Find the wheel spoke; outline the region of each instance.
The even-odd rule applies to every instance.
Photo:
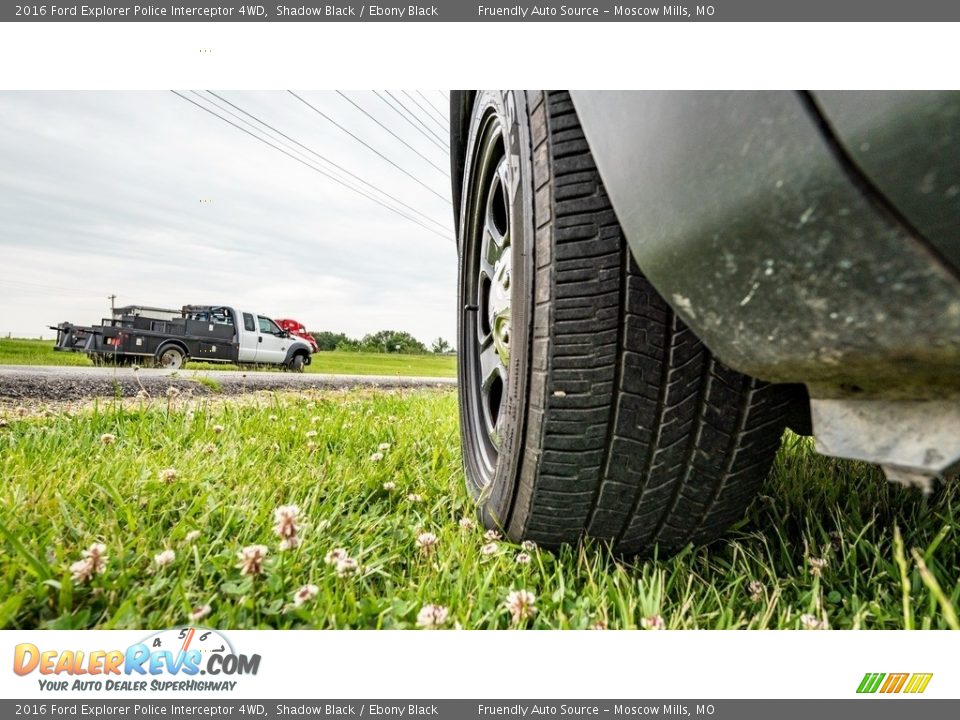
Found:
[[[494,212],[495,204],[501,202],[499,193],[495,192],[495,188],[491,188],[488,198],[484,219],[484,223],[485,239],[488,235],[495,245],[497,254],[501,253],[504,243],[505,233],[501,231],[494,216]],[[499,185],[499,179],[496,184]]]
[[[487,341],[481,345],[479,357],[480,361],[480,376],[482,389],[486,392],[497,377],[504,379],[503,365],[497,352],[492,337],[488,337]]]
[[[479,256],[479,265],[478,270],[479,274],[492,281],[494,274],[494,268],[496,260],[499,254],[495,239],[484,229],[482,237],[481,246]]]

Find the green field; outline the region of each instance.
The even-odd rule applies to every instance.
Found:
[[[92,364],[85,354],[79,353],[54,352],[54,341],[33,339],[7,338],[0,338],[0,365],[64,365],[79,366]]]
[[[960,493],[954,484],[930,498],[888,484],[874,468],[817,457],[808,441],[789,435],[771,476],[744,520],[713,547],[689,549],[674,559],[645,561],[612,557],[600,543],[528,552],[530,563],[518,563],[519,545],[496,540],[484,555],[484,530],[459,525],[473,514],[460,467],[455,394],[448,391],[393,392],[353,391],[303,395],[259,395],[230,400],[105,403],[85,408],[0,409],[0,478],[0,626],[8,628],[158,628],[192,622],[220,628],[412,628],[427,603],[448,609],[443,627],[621,628],[957,628]],[[278,506],[298,505],[298,548],[281,550],[273,527]],[[504,603],[511,591],[526,590],[535,595],[535,615],[515,623]],[[258,574],[242,574],[238,552],[260,544],[269,549]],[[86,579],[82,551],[103,542],[108,558],[101,571]],[[343,577],[324,558],[340,547],[359,565],[342,564]],[[417,538],[429,531],[436,543],[419,549]],[[210,606],[206,619],[190,618],[192,610]],[[70,566],[80,562],[79,579],[72,579]]]
[[[306,372],[330,374],[386,375],[398,375],[436,377],[452,377],[456,375],[456,358],[452,355],[417,355],[336,351],[313,354],[311,364],[306,368]],[[84,353],[54,352],[53,341],[24,339],[0,339],[0,365],[93,365]],[[237,370],[236,366],[231,365],[191,362],[186,365],[187,370]],[[272,369],[266,367],[257,369]]]

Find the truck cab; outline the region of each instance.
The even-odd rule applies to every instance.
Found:
[[[239,311],[238,315],[243,319],[239,329],[239,362],[245,363],[274,364],[282,364],[286,362],[289,349],[297,343],[306,344],[302,339],[296,337],[268,317],[251,312]]]

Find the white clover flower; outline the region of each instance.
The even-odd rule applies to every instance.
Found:
[[[69,568],[74,581],[80,583],[85,583],[97,575],[105,572],[106,564],[109,558],[106,554],[106,546],[102,543],[93,543],[88,549],[83,551],[81,555],[82,559],[71,564]]]
[[[217,424],[212,427],[212,431],[216,434],[222,434],[224,431],[224,426],[219,424]]]
[[[531,540],[525,540],[521,543],[521,547],[528,552],[532,552],[537,551],[538,547],[537,543]]]
[[[827,558],[809,557],[808,562],[811,570],[811,574],[815,576],[820,576],[824,568],[828,566],[829,562]]]
[[[318,431],[314,430],[310,430],[305,433],[305,437],[310,438],[314,438],[318,436]]]
[[[384,456],[382,452],[376,452],[371,454],[369,460],[372,462],[378,462],[383,460]]]
[[[515,561],[517,564],[526,565],[531,563],[531,557],[528,553],[523,552],[516,554]]]
[[[391,449],[391,443],[385,442],[378,444],[378,450],[381,452],[385,452]]]
[[[101,444],[106,445],[113,445],[116,441],[116,435],[109,433],[105,433],[100,436],[100,440]]]
[[[202,448],[202,452],[206,454],[214,454],[218,448],[212,443],[206,443]]]
[[[448,611],[446,607],[434,604],[427,604],[422,607],[418,614],[416,623],[418,627],[426,629],[436,629],[442,627],[446,623],[448,616]]]
[[[200,530],[193,530],[188,532],[185,538],[185,543],[192,543],[198,539],[202,534]]]
[[[241,570],[241,574],[255,576],[262,574],[264,560],[269,551],[267,547],[263,545],[253,545],[244,548],[237,553],[238,558],[240,561],[236,567]]]
[[[154,561],[158,568],[163,568],[173,563],[176,558],[175,552],[170,548],[159,553],[154,556]]]
[[[383,483],[382,487],[384,491],[389,492],[393,492],[396,488],[396,483],[393,481],[388,481]]]
[[[420,503],[423,499],[421,495],[415,493],[411,493],[407,495],[407,500],[412,503]]]
[[[488,542],[492,542],[497,541],[501,539],[501,535],[498,531],[494,530],[487,530],[484,535],[484,537]]]
[[[177,477],[177,470],[171,467],[169,467],[160,471],[160,480],[165,483],[168,484],[172,483]]]
[[[480,549],[481,555],[486,556],[494,555],[497,551],[499,546],[496,542],[492,542],[483,545]]]
[[[472,518],[468,517],[462,517],[459,521],[459,528],[466,530],[473,530],[476,526],[476,522]]]
[[[298,589],[294,594],[293,602],[295,606],[300,607],[302,606],[316,597],[319,591],[317,585],[307,584]]]
[[[666,627],[664,619],[659,614],[655,614],[641,619],[641,628],[649,630],[664,630]]]
[[[274,516],[275,524],[273,528],[274,533],[284,541],[288,547],[296,547],[299,543],[299,527],[298,520],[300,511],[298,505],[293,504],[280,506],[275,509]]]
[[[342,548],[334,548],[327,553],[325,557],[325,563],[329,565],[336,565],[341,560],[348,558],[349,556],[346,550]]]
[[[504,606],[510,613],[514,624],[518,624],[523,621],[532,617],[537,611],[535,606],[536,596],[532,593],[526,590],[520,590],[516,591],[511,591],[504,602]]]
[[[805,614],[800,617],[800,622],[803,629],[810,630],[822,630],[829,629],[827,622],[812,614]]]
[[[748,585],[751,601],[758,602],[764,597],[764,587],[762,583],[757,580],[751,580]]]
[[[197,622],[204,619],[210,615],[212,610],[211,606],[208,604],[195,607],[188,615],[189,620],[192,622]]]
[[[590,628],[592,630],[607,630],[608,626],[607,622],[601,619],[596,621]]]
[[[435,534],[431,532],[422,532],[417,536],[416,543],[417,546],[423,554],[428,555],[433,552],[439,540]]]
[[[349,577],[358,573],[360,569],[358,562],[355,559],[348,557],[336,561],[336,572],[339,577]]]

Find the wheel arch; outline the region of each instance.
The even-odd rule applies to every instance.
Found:
[[[190,356],[189,350],[187,346],[183,341],[175,339],[164,340],[158,347],[157,350],[154,354],[155,358],[159,358],[165,350],[171,347],[176,347],[184,354],[184,360],[188,359]]]
[[[305,364],[310,364],[311,360],[311,349],[306,343],[298,344],[293,345],[288,349],[286,357],[284,361],[284,365],[289,366],[296,355],[301,354],[303,355]]]
[[[465,167],[465,159],[470,127],[471,114],[477,91],[473,90],[455,90],[450,92],[450,152],[452,196],[455,227],[459,228],[463,186],[463,175]],[[460,240],[457,236],[458,246]]]

